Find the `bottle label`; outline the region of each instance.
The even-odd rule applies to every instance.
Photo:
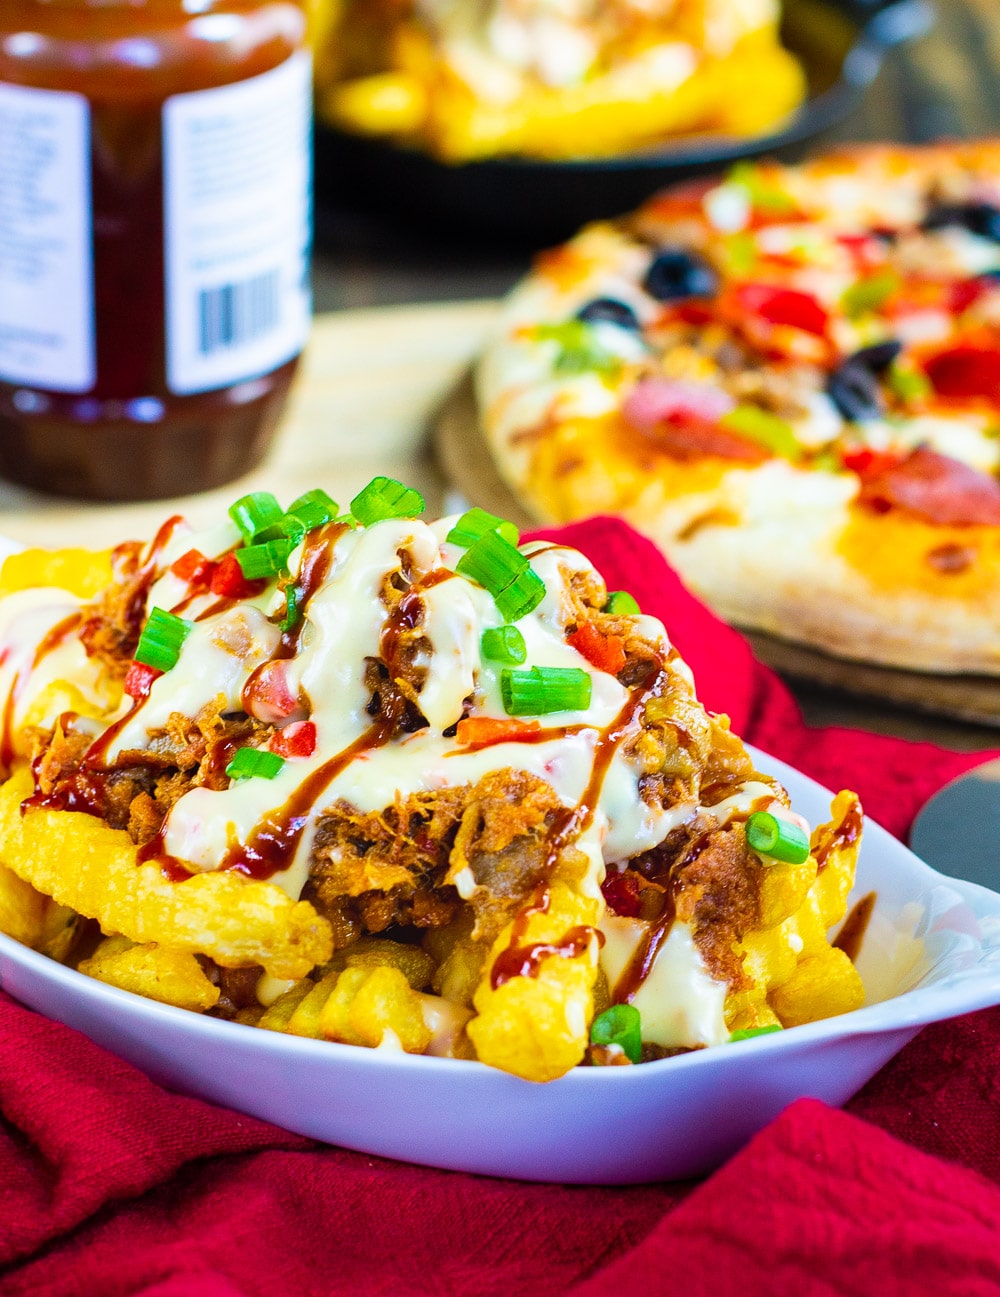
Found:
[[[0,380],[69,393],[88,392],[96,382],[93,270],[90,187],[90,117],[87,99],[77,94],[17,86],[0,83]]]
[[[165,102],[163,112],[165,256],[168,388],[179,395],[230,386],[273,370],[299,353],[308,335],[311,307],[309,272],[311,217],[311,60],[301,51],[272,71],[229,86],[174,96]]]

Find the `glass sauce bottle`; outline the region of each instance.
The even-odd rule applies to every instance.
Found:
[[[0,7],[0,474],[45,491],[106,500],[157,498],[213,488],[245,472],[263,458],[308,331],[311,209],[311,90],[303,0],[4,0]]]

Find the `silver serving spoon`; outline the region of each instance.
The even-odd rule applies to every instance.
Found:
[[[911,828],[910,845],[915,854],[942,873],[972,882],[1000,892],[1000,757],[982,764],[945,785],[921,809]]]

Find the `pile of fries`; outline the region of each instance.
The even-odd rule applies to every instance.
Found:
[[[120,989],[250,1026],[345,1044],[481,1061],[531,1080],[552,1080],[578,1065],[630,1065],[859,1008],[865,993],[850,959],[826,935],[844,914],[860,839],[861,811],[853,793],[836,797],[830,822],[809,833],[778,782],[757,772],[724,718],[707,715],[661,625],[605,585],[581,554],[555,546],[521,545],[511,525],[479,510],[429,526],[417,520],[419,495],[379,478],[343,512],[320,490],[284,509],[263,492],[235,502],[230,520],[199,534],[174,518],[149,545],[125,544],[111,554],[30,551],[9,559],[0,574],[0,692],[4,696],[4,780],[0,788],[0,930],[36,950]]]
[[[500,155],[558,159],[604,156],[653,146],[675,137],[699,132],[749,137],[778,127],[801,102],[806,87],[800,65],[779,43],[777,0],[490,0],[483,4],[460,0],[315,0],[313,5],[318,114],[322,120],[351,133],[382,137],[427,151],[445,162],[456,163]]]

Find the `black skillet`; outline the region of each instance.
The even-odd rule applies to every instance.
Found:
[[[750,139],[700,136],[652,150],[593,160],[551,162],[506,158],[453,166],[440,163],[420,152],[335,131],[318,122],[316,136],[317,202],[339,208],[370,211],[440,231],[452,230],[530,242],[567,237],[586,221],[628,212],[657,189],[673,181],[715,170],[737,159],[766,153],[781,156],[837,123],[855,107],[878,72],[888,48],[927,31],[934,17],[927,0],[784,0],[783,43],[801,59],[808,79],[808,98],[784,130]]]

